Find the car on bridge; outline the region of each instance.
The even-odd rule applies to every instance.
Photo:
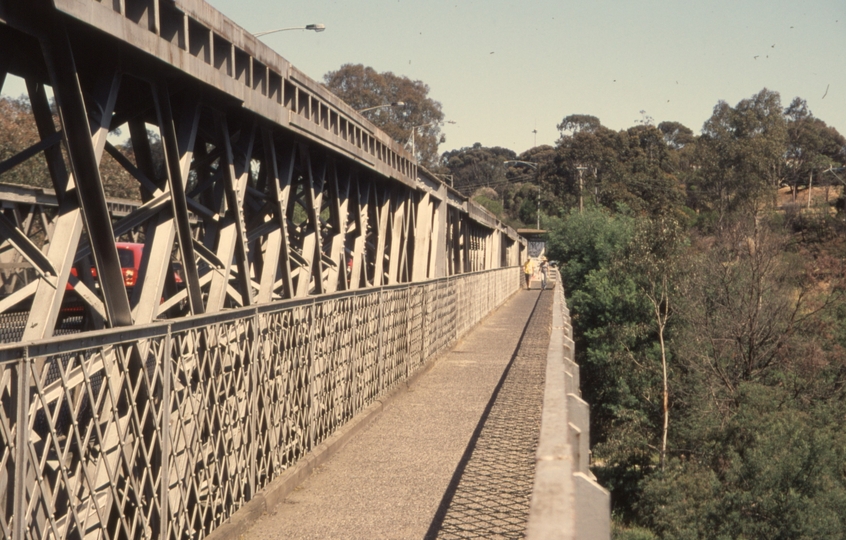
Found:
[[[121,268],[121,272],[128,296],[131,298],[139,277],[141,261],[143,254],[144,244],[129,242],[116,242],[116,246]],[[74,290],[74,286],[69,282],[66,286],[65,298],[61,311],[60,319],[82,315],[86,304]],[[182,265],[178,262],[174,261],[172,265],[174,281],[178,289],[184,287]],[[99,284],[97,280],[97,269],[93,265],[89,271],[94,279],[95,290],[99,288]],[[79,268],[75,265],[71,270],[72,276],[79,277]]]
[[[144,245],[139,243],[121,242],[117,242],[116,246],[121,266],[121,271],[127,292],[131,295],[138,278],[143,249]],[[92,276],[95,280],[95,287],[99,287],[97,281],[97,269],[93,265],[90,270]],[[79,269],[75,265],[71,270],[71,274],[75,277],[79,278]],[[74,291],[74,286],[69,282],[66,286],[66,291]]]

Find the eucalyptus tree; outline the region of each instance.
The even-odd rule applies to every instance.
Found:
[[[375,69],[359,64],[344,64],[337,70],[324,74],[324,86],[357,110],[374,108],[361,113],[396,141],[404,145],[414,139],[414,152],[421,163],[432,168],[438,161],[438,147],[446,138],[441,134],[440,127],[444,120],[441,103],[429,97],[430,87],[422,81],[388,72],[379,73]],[[395,103],[403,105],[381,107]]]
[[[813,115],[807,106],[806,101],[796,97],[784,111],[788,121],[787,134],[788,132],[785,169],[786,169],[786,179],[792,190],[793,199],[795,202],[798,188],[802,186],[811,187],[815,184],[820,185],[827,180],[823,174],[828,168],[842,166],[846,161],[846,138],[835,129]],[[811,201],[809,189],[808,203]]]

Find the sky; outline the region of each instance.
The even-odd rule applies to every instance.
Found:
[[[554,144],[560,135],[556,127],[569,114],[596,115],[604,125],[616,130],[629,128],[648,116],[656,122],[678,121],[698,133],[720,99],[733,106],[764,88],[779,91],[784,107],[796,96],[806,99],[813,114],[846,135],[846,1],[842,0],[371,0],[355,2],[348,0],[210,0],[210,4],[250,32],[315,23],[326,24],[325,32],[289,31],[263,36],[263,41],[316,81],[346,63],[357,63],[425,82],[430,88],[429,96],[441,103],[448,123],[441,128],[447,139],[440,152],[479,144],[509,148],[519,153],[537,145]]]

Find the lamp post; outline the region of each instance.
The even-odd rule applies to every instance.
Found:
[[[397,102],[393,102],[388,104],[379,105],[362,109],[358,109],[357,112],[362,113],[368,111],[382,108],[395,107],[400,107],[405,105],[405,103],[401,101]]]
[[[288,27],[254,33],[254,37],[258,37],[266,35],[273,33],[292,30],[311,30],[317,32],[321,32],[325,30],[325,25],[321,23],[315,24],[309,24],[305,26],[297,27]]]
[[[451,124],[456,124],[456,121],[435,121],[424,124],[420,125],[412,126],[411,131],[412,129],[411,140],[411,152],[414,157],[415,154],[415,135],[418,128],[426,127],[434,125],[446,123]]]
[[[535,175],[538,192],[537,201],[537,229],[540,230],[540,187],[538,179],[538,163],[534,162],[521,161],[517,160],[512,160],[508,161],[503,162],[504,165],[511,164],[520,164],[528,166],[535,170],[536,175]]]

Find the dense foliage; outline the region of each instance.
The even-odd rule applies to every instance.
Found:
[[[557,191],[544,210],[559,213],[561,220],[548,218],[550,258],[559,259],[572,315],[584,396],[592,405],[593,472],[612,493],[616,539],[846,538],[846,315],[843,266],[845,225],[840,178],[846,157],[846,139],[812,115],[800,98],[782,109],[778,93],[765,90],[733,107],[720,102],[698,137],[679,124],[641,125],[617,133],[606,129],[593,117],[578,114],[564,119],[554,161],[540,167],[560,171],[539,178]],[[583,168],[581,189],[574,167]]]
[[[0,96],[0,163],[25,150],[41,141],[34,119],[29,99],[24,98],[12,99]],[[140,199],[139,185],[129,172],[106,152],[101,157],[100,172],[105,192],[108,197],[131,199]],[[53,185],[43,153],[39,153],[3,173],[0,182],[52,189]],[[151,134],[153,156],[161,172],[163,158],[160,141],[157,135]],[[128,140],[123,143],[119,143],[121,152],[130,158],[134,157],[131,144]],[[60,130],[58,115],[54,114],[55,129]],[[71,170],[66,159],[66,170]]]
[[[428,167],[435,165],[438,157],[438,145],[446,140],[440,132],[440,126],[444,120],[441,104],[428,96],[429,86],[419,80],[412,80],[407,77],[388,72],[380,73],[372,68],[359,64],[345,64],[335,71],[328,72],[324,77],[324,85],[335,94],[356,110],[371,109],[361,113],[401,145],[413,142],[415,155],[421,163]],[[402,106],[384,106],[392,104],[402,103]]]

